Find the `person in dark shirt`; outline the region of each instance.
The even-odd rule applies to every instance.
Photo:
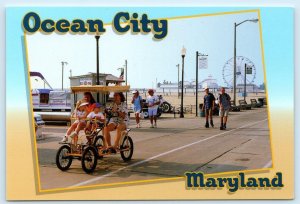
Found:
[[[211,127],[214,127],[213,118],[212,118],[215,102],[215,98],[213,94],[209,92],[209,88],[205,88],[204,90],[205,90],[204,100],[202,110],[203,111],[205,112],[206,122],[205,127],[208,128],[209,128],[209,125],[208,118],[210,118],[210,123]]]
[[[228,115],[230,108],[231,104],[230,103],[231,98],[230,97],[226,92],[225,94],[225,89],[223,86],[221,89],[221,92],[219,96],[219,101],[220,109],[219,113],[221,120],[220,130],[226,130],[226,126]]]

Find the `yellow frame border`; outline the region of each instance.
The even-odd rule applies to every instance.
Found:
[[[270,143],[272,163],[272,167],[268,168],[256,169],[252,170],[234,171],[224,172],[209,174],[205,174],[205,177],[210,176],[214,177],[219,175],[226,176],[242,172],[259,173],[266,171],[273,170],[275,165],[274,164],[273,148],[272,137],[272,130],[270,122],[270,116],[269,103],[267,83],[266,70],[264,56],[263,38],[262,31],[262,26],[260,13],[260,9],[253,9],[251,10],[245,10],[226,12],[222,12],[206,14],[200,14],[188,16],[184,16],[164,18],[158,18],[158,20],[162,19],[173,20],[178,20],[204,17],[225,15],[247,13],[257,13],[259,21],[260,42],[262,58],[262,64],[264,75],[264,79],[266,94],[267,101],[268,107],[267,105],[268,122],[270,137]],[[36,135],[34,125],[34,117],[32,117],[32,127],[34,134],[33,148],[35,159],[34,157],[36,168],[35,174],[36,173],[35,177],[37,177],[37,182],[35,181],[37,189],[36,189],[39,194],[54,193],[64,191],[73,191],[83,189],[87,190],[92,188],[96,189],[100,187],[121,186],[125,185],[138,184],[158,182],[167,181],[176,181],[184,179],[184,176],[180,177],[153,179],[133,181],[123,182],[118,183],[100,184],[91,185],[75,187],[61,188],[46,189],[46,190],[41,189],[40,176],[40,171],[38,163],[38,157],[36,139]],[[26,64],[28,73],[28,80],[29,88],[31,91],[30,75],[30,71],[27,41],[26,34],[24,31],[24,36]],[[32,98],[31,93],[29,97],[30,106],[30,110],[33,114]],[[111,23],[107,23],[103,26],[111,26]]]

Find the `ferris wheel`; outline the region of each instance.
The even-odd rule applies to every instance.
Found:
[[[236,84],[244,84],[245,76],[245,64],[247,68],[246,71],[246,82],[247,84],[251,84],[255,81],[256,75],[256,70],[255,66],[253,62],[247,58],[242,56],[237,56],[236,59]],[[234,65],[234,58],[232,58],[227,61],[223,67],[222,74],[224,82],[228,87],[232,88],[234,79],[233,73]]]

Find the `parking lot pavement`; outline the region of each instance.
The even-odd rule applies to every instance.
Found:
[[[81,168],[80,161],[74,161],[69,171],[62,172],[55,166],[55,158],[56,152],[60,145],[58,143],[68,127],[61,127],[49,126],[45,128],[46,139],[37,142],[38,149],[41,189],[64,188],[79,186],[138,181],[150,179],[157,179],[183,176],[184,172],[189,171],[202,171],[205,173],[212,173],[245,170],[266,168],[272,166],[270,140],[266,108],[255,109],[255,110],[231,113],[229,119],[227,131],[219,131],[219,118],[215,117],[215,128],[204,128],[204,119],[192,117],[180,118],[170,118],[159,120],[157,129],[150,129],[148,121],[143,121],[141,129],[132,128],[130,135],[134,142],[134,154],[132,159],[129,163],[124,163],[118,154],[99,160],[96,170],[93,174],[85,174]]]

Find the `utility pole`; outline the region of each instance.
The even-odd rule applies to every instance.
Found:
[[[179,97],[179,77],[180,71],[179,73],[180,65],[178,64],[176,65],[178,69],[178,99]]]
[[[125,73],[126,83],[126,87],[128,83],[126,82],[128,81],[127,78],[127,60],[125,60]],[[126,107],[127,105],[127,91],[126,93]]]
[[[99,76],[100,78],[99,73],[99,43],[100,35],[97,33],[95,37],[96,41],[96,64],[97,62],[96,69],[96,85],[100,85]],[[97,92],[97,100],[98,104],[100,100],[99,96],[99,92]]]
[[[199,67],[197,66],[199,66],[198,63],[199,59],[198,61],[199,53],[197,50],[196,55],[196,118],[198,115],[198,71]]]
[[[61,62],[62,66],[62,91],[63,89],[64,79],[63,81],[64,77],[64,65],[68,65],[68,63],[64,61]]]
[[[244,101],[246,101],[246,74],[247,64],[245,63],[244,77]]]

